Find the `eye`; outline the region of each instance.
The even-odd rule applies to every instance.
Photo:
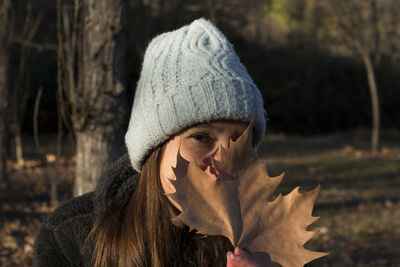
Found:
[[[212,138],[207,134],[199,133],[201,134],[195,134],[191,135],[191,139],[192,138],[199,142],[208,144],[212,144],[213,142]]]

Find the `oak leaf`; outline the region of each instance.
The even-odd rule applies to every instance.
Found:
[[[218,173],[218,178],[209,177],[195,162],[187,162],[178,154],[177,166],[174,170],[177,180],[170,180],[176,189],[175,193],[168,194],[178,205],[181,213],[172,220],[178,225],[184,224],[201,234],[212,235],[221,235],[227,237],[233,245],[249,250],[256,262],[262,266],[301,266],[317,258],[327,255],[328,253],[310,251],[304,248],[304,244],[317,233],[305,229],[319,218],[312,216],[312,210],[320,187],[305,193],[299,193],[299,186],[286,196],[280,195],[270,202],[271,196],[277,188],[283,178],[283,174],[277,177],[270,177],[266,170],[266,161],[257,158],[256,150],[252,144],[252,123],[235,142],[231,141],[228,149],[221,148],[221,157],[219,161],[213,160],[213,164]]]

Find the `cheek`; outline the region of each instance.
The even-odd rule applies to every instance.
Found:
[[[176,178],[174,173],[172,167],[176,167],[177,155],[179,148],[179,138],[176,137],[172,139],[166,144],[161,160],[160,165],[160,175],[161,183],[165,193],[171,193],[175,192],[173,185],[169,182],[169,179],[174,179]]]
[[[192,140],[182,140],[181,146],[180,149],[181,156],[185,159],[190,162],[193,161],[200,165],[204,163],[203,161],[212,155],[216,148],[215,145],[211,144],[212,145],[206,144],[202,144]]]

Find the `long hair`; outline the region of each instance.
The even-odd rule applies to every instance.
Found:
[[[92,265],[96,267],[135,266],[152,266],[156,267],[177,266],[226,266],[226,252],[233,249],[228,239],[221,236],[209,236],[199,235],[189,231],[188,227],[178,227],[171,222],[171,218],[179,213],[170,203],[163,193],[160,177],[160,163],[163,150],[163,146],[155,150],[146,161],[143,167],[138,184],[133,194],[123,203],[119,204],[97,218],[87,240],[93,249],[92,258]]]

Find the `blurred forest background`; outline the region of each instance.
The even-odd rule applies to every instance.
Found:
[[[0,0],[0,266],[32,266],[34,239],[42,222],[56,206],[74,196],[92,190],[98,178],[109,164],[124,153],[123,140],[145,49],[150,40],[160,33],[178,28],[202,16],[216,24],[233,44],[239,56],[262,93],[269,118],[266,137],[260,149],[261,155],[269,160],[269,170],[274,176],[284,170],[287,176],[278,191],[286,193],[299,184],[306,190],[321,184],[322,188],[314,213],[322,218],[313,225],[321,234],[305,245],[312,249],[332,252],[330,256],[316,261],[308,266],[400,266],[400,21],[400,2],[396,0],[197,0]]]

